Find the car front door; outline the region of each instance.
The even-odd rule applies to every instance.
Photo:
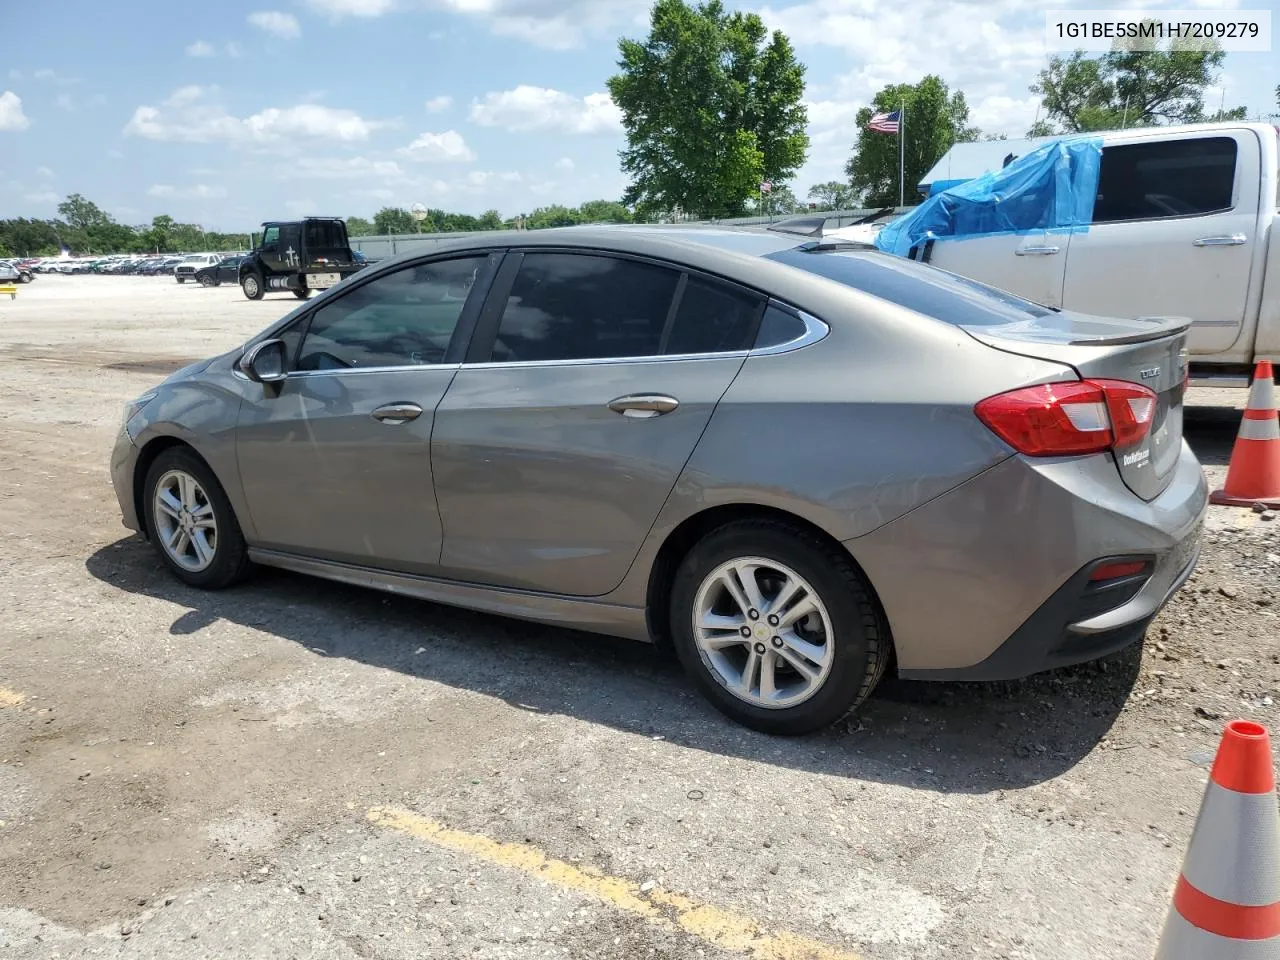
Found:
[[[430,441],[436,408],[456,373],[467,333],[499,257],[495,254],[422,262],[379,275],[317,305],[282,334],[291,360],[288,377],[279,385],[266,385],[242,405],[236,440],[242,486],[261,547],[320,558],[408,572],[431,572],[438,564],[442,529],[433,490]]]
[[[1260,151],[1255,133],[1246,130],[1210,134],[1176,134],[1104,147],[1092,225],[1073,236],[1067,262],[1064,307],[1081,312],[1124,317],[1163,315],[1188,317],[1194,322],[1187,341],[1190,353],[1204,355],[1225,351],[1235,343],[1243,324],[1255,251],[1260,179]]]
[[[480,319],[467,359],[439,406],[432,441],[432,464],[444,532],[442,571],[457,579],[578,596],[602,596],[621,582],[698,441],[717,403],[741,368],[765,304],[760,294],[648,261],[577,251],[529,251],[509,254]]]

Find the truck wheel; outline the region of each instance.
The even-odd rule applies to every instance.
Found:
[[[300,290],[294,290],[293,293],[296,298],[300,300],[306,300],[310,294],[310,290],[306,289],[302,289]]]
[[[241,279],[241,284],[244,294],[248,299],[255,300],[261,300],[264,295],[263,282],[261,276],[256,271],[252,271],[245,274]]]

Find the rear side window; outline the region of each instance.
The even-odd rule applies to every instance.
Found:
[[[524,256],[501,318],[491,356],[493,362],[524,362],[558,360],[580,360],[650,356],[659,354],[679,275],[674,271],[644,263],[605,256],[556,253],[529,253]]]
[[[1048,308],[987,285],[911,260],[876,252],[810,251],[795,248],[768,256],[773,260],[819,275],[941,321],[960,326],[979,326],[1000,325],[1043,316],[1053,312]]]
[[[1093,222],[1098,223],[1201,215],[1231,209],[1237,157],[1237,143],[1232,137],[1207,137],[1106,147],[1103,151]]]
[[[764,314],[754,345],[755,350],[777,346],[797,340],[808,332],[807,324],[797,315],[770,303]]]
[[[690,276],[682,293],[674,321],[663,352],[668,355],[694,354],[727,352],[747,349],[764,300],[758,295],[720,283]]]

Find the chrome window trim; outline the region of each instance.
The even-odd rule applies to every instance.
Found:
[[[826,322],[802,310],[787,307],[774,301],[770,301],[770,305],[784,309],[789,309],[799,317],[806,327],[806,332],[799,337],[771,346],[750,350],[750,356],[767,356],[788,353],[814,344],[824,339],[830,332],[830,327]]]
[[[439,370],[457,371],[463,364],[457,363],[451,364],[411,364],[358,368],[335,369],[304,371],[292,371],[286,375],[286,379],[319,377],[339,375],[343,376],[397,372]]]

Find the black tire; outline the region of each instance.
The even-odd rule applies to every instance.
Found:
[[[251,569],[245,541],[233,509],[222,486],[205,463],[187,447],[173,447],[162,452],[151,465],[144,482],[144,518],[151,542],[162,562],[182,582],[201,589],[216,590],[227,587],[244,578]],[[199,572],[186,569],[172,558],[161,543],[155,513],[155,489],[164,474],[178,469],[192,476],[203,490],[211,507],[217,527],[213,561]]]
[[[265,293],[263,278],[257,270],[251,270],[242,275],[240,283],[245,296],[251,300],[262,300]]]
[[[699,541],[682,561],[675,575],[669,614],[671,638],[683,666],[703,694],[724,714],[748,727],[768,734],[799,735],[825,728],[850,713],[869,696],[882,677],[892,653],[887,624],[867,582],[845,551],[800,527],[780,521],[763,519],[733,522],[715,530]],[[816,692],[792,707],[775,708],[754,705],[727,690],[701,655],[694,636],[693,613],[697,594],[703,582],[721,564],[744,557],[758,557],[776,561],[792,569],[811,586],[825,606],[831,623],[833,651],[830,671]]]
[[[310,294],[310,290],[306,289],[294,290],[293,293],[296,298],[300,300],[306,300]]]
[[[180,276],[176,276],[175,278],[177,283],[181,284],[185,282],[185,278],[184,278]]]
[[[20,272],[19,274],[18,281],[20,283],[28,283],[32,280],[32,275]]]
[[[211,277],[205,276],[199,278],[199,281],[202,286],[208,287],[212,287],[216,285],[216,281]]]

